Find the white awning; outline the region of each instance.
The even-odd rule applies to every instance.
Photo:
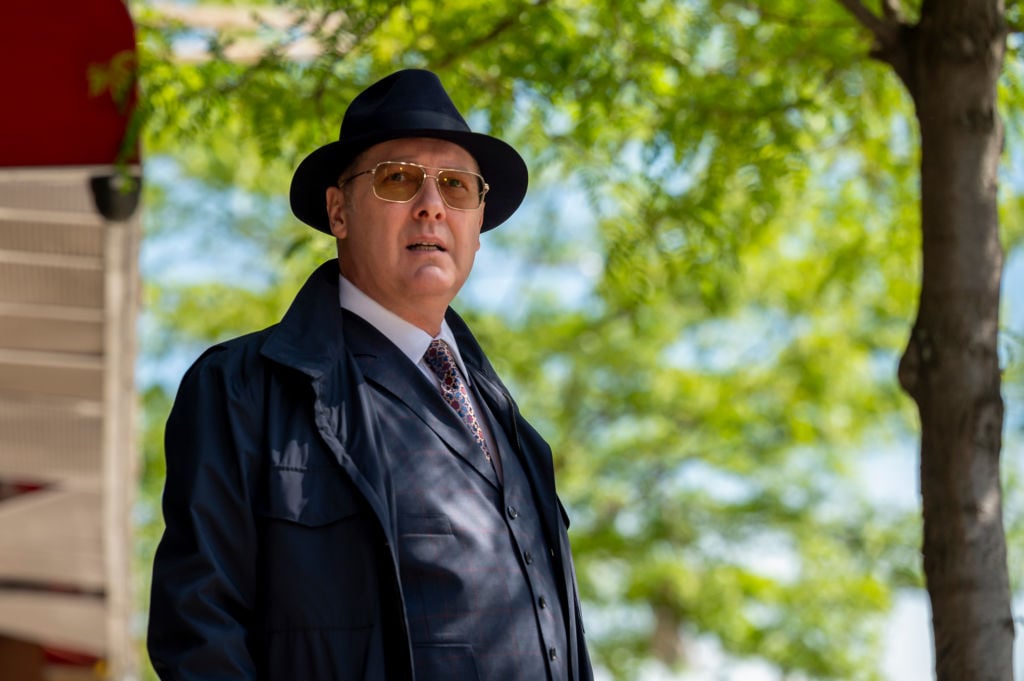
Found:
[[[114,171],[106,167],[0,169],[0,481],[7,486],[0,504],[0,634],[45,645],[60,646],[106,658],[115,670],[130,653],[130,506],[135,483],[134,328],[138,295],[137,249],[140,229],[137,216],[120,223],[106,220],[95,209],[89,183],[91,177]],[[13,484],[39,489],[9,497]]]

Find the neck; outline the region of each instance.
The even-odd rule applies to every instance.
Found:
[[[444,310],[439,315],[435,314],[422,314],[422,309],[413,309],[407,313],[399,310],[390,310],[406,321],[421,329],[432,337],[436,337],[440,333],[441,327],[444,317]]]

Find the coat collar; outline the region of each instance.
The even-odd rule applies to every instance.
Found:
[[[373,420],[367,409],[369,402],[361,395],[368,379],[387,387],[415,411],[456,451],[472,451],[465,448],[476,444],[454,414],[424,405],[443,404],[437,392],[403,354],[368,324],[347,323],[338,298],[339,265],[335,258],[319,266],[307,280],[281,321],[270,333],[261,350],[262,356],[307,375],[313,383],[318,402],[331,416],[328,427],[336,432],[343,428],[354,428]],[[519,417],[517,408],[465,322],[450,307],[445,317],[454,334],[463,360],[476,383],[476,387],[509,437],[525,450],[522,461],[529,476],[539,488],[545,517],[552,523],[560,516],[554,501],[554,478],[549,448],[540,436]],[[378,488],[382,474],[375,456],[366,461],[351,450],[357,470],[368,472]],[[415,373],[415,396],[405,395],[398,386],[408,385],[405,367]],[[376,438],[376,433],[353,432],[339,433],[341,443],[353,438]],[[383,347],[393,348],[396,361],[380,361]],[[377,357],[374,361],[354,361],[353,354]],[[340,398],[341,393],[354,399]],[[373,334],[382,342],[375,342]]]
[[[439,393],[410,361],[378,331],[354,314],[347,314],[339,307],[339,263],[334,258],[317,268],[302,287],[279,324],[271,331],[260,352],[264,357],[300,372],[311,379],[317,402],[316,413],[325,415],[327,428],[337,434],[340,443],[367,436],[357,424],[371,425],[371,437],[377,437],[364,393],[367,380],[375,383],[402,401],[430,427],[456,452],[472,452],[477,445],[459,419],[444,403]],[[465,323],[449,308],[446,318],[457,340],[464,363],[473,375],[489,374],[496,383],[497,378]],[[349,448],[348,452],[338,455],[343,466],[350,460],[361,471],[374,470],[372,486],[380,487],[379,459]],[[481,474],[494,482],[494,473],[486,462],[469,461]]]
[[[339,266],[336,258],[324,263],[310,275],[279,324],[271,332],[261,350],[263,356],[304,373],[314,379],[318,379],[330,372],[344,354],[343,331],[343,315],[339,305],[338,288]]]
[[[336,258],[322,264],[312,273],[298,293],[282,319],[269,334],[261,349],[262,355],[274,361],[293,368],[313,378],[319,378],[326,374],[346,352],[344,315],[339,302],[339,266]],[[449,307],[445,317],[456,339],[463,362],[472,373],[483,373],[494,382],[501,383],[466,324],[456,312]]]

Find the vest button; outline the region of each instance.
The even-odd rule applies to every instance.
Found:
[[[510,518],[515,519],[518,517],[519,513],[517,509],[514,506],[510,505],[507,508],[507,512]]]
[[[558,656],[557,651],[554,647],[550,647],[548,651],[548,655],[550,660],[552,661],[556,660]]]
[[[546,599],[542,596],[538,599],[538,604],[541,609],[546,609],[547,607],[547,603]]]
[[[531,552],[527,551],[523,554],[524,560],[527,565],[531,564],[533,560]]]

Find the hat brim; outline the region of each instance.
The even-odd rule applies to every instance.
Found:
[[[478,163],[481,174],[490,187],[485,199],[484,215],[481,231],[488,231],[505,222],[517,209],[525,196],[528,183],[528,170],[521,156],[511,146],[499,139],[480,133],[445,130],[410,129],[406,130],[389,130],[348,140],[329,143],[313,151],[300,163],[293,176],[290,189],[290,202],[293,213],[303,222],[322,232],[331,233],[326,206],[326,191],[328,187],[336,186],[341,172],[362,152],[376,144],[394,139],[424,137],[450,141],[466,149]]]

